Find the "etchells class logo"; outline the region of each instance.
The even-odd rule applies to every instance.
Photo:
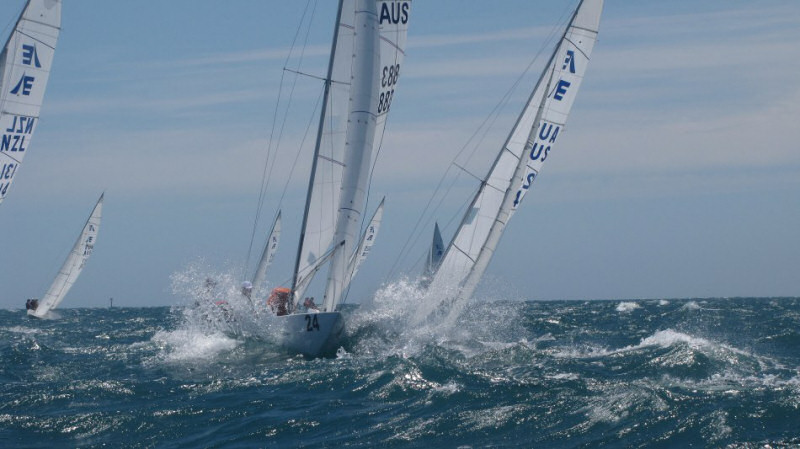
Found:
[[[571,85],[571,83],[565,80],[561,79],[557,83],[554,95],[554,99],[560,101],[563,99],[564,94],[566,94],[567,90]],[[568,50],[565,60],[562,66],[562,70],[569,68],[569,72],[573,74],[575,73],[575,55],[573,50]]]
[[[10,93],[16,95],[22,95],[26,96],[30,95],[35,79],[33,76],[30,76],[25,73],[24,72],[22,76]]]
[[[41,68],[41,65],[38,56],[37,50],[35,45],[28,45],[26,44],[22,46],[22,63],[25,65],[33,66],[37,68]]]
[[[22,56],[21,61],[22,65],[38,68],[42,67],[35,44],[22,44]],[[9,93],[16,95],[29,96],[34,85],[35,77],[23,72],[22,76]]]

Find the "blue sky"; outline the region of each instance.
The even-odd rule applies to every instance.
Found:
[[[593,58],[561,142],[506,232],[478,294],[511,299],[566,299],[800,295],[800,284],[800,89],[799,2],[778,1],[607,1]],[[170,276],[199,261],[222,272],[242,266],[247,253],[282,66],[306,2],[189,0],[120,2],[97,0],[65,0],[61,35],[37,133],[12,188],[0,209],[0,229],[4,229],[0,259],[0,308],[21,308],[26,298],[43,296],[101,191],[106,191],[103,223],[93,257],[65,301],[64,307],[105,306],[109,297],[124,306],[168,305],[177,302],[170,289]],[[363,302],[377,286],[405,272],[416,274],[415,263],[430,238],[431,224],[404,257],[398,258],[437,183],[452,160],[532,60],[559,28],[575,2],[414,0],[407,55],[371,191],[370,211],[387,195],[384,223],[372,255],[354,282],[349,301]],[[319,82],[300,77],[258,231],[265,234],[319,92]],[[544,61],[540,57],[478,144],[475,157],[465,162],[469,170],[483,176],[512,124]],[[277,284],[290,277],[302,208],[308,158],[302,158],[283,202],[285,234],[269,279]],[[303,71],[323,75],[332,28],[334,2],[321,0],[309,35]],[[472,195],[475,182],[462,175],[434,217],[444,225],[445,240],[450,237],[462,203]],[[0,10],[4,40],[24,1],[7,0]]]

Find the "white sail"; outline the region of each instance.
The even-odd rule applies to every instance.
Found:
[[[438,223],[435,223],[434,231],[431,246],[427,255],[426,261],[420,285],[425,288],[429,285],[433,277],[437,271],[440,265],[445,252],[445,248]]]
[[[44,316],[51,310],[57,307],[61,302],[79,276],[95,245],[101,219],[104,193],[97,202],[82,231],[56,277],[45,295],[39,302],[38,307],[34,310],[28,310],[29,314],[40,318]]]
[[[279,211],[269,234],[260,260],[255,273],[252,283],[254,292],[258,292],[260,289],[266,277],[266,271],[273,261],[277,248],[280,237],[281,229],[281,212]]]
[[[361,264],[365,261],[371,250],[375,242],[380,226],[382,219],[385,197],[379,205],[370,222],[363,234],[360,240],[357,250],[352,256],[349,265],[349,282],[354,278]]]
[[[379,79],[375,75],[379,70],[379,35],[376,2],[372,0],[361,0],[357,2],[355,18],[356,36],[353,52],[353,73],[351,89],[349,122],[345,146],[344,170],[341,183],[341,194],[334,237],[334,243],[344,242],[333,255],[322,310],[333,311],[349,279],[347,268],[350,255],[355,251],[364,205],[375,132]]]
[[[2,135],[0,142],[0,202],[1,204],[28,150],[37,125],[59,33],[61,20],[61,0],[29,0],[0,54],[0,131]]]
[[[381,205],[357,250],[356,239],[361,223],[374,153],[381,145],[386,118],[396,89],[406,36],[411,0],[340,0],[327,75],[303,221],[292,285],[292,297],[288,315],[281,315],[286,325],[284,343],[292,351],[314,356],[336,347],[345,327],[340,313],[335,310],[359,265],[369,252],[382,214]],[[301,313],[299,303],[315,274],[328,266],[328,279],[322,312],[304,306],[307,313]]]
[[[583,77],[596,39],[604,0],[584,0],[578,7],[519,118],[461,223],[431,284],[431,292],[447,292],[452,297],[453,287],[457,286],[456,296],[464,298],[471,295],[484,271],[509,220],[536,178],[544,161],[555,146],[556,140],[561,133]]]
[[[319,259],[327,253],[332,244],[340,194],[340,187],[344,165],[345,137],[348,124],[349,99],[352,73],[355,9],[356,0],[341,0],[332,50],[326,90],[317,138],[315,158],[313,172],[309,182],[309,191],[296,271],[296,278],[304,278],[302,285],[294,285],[295,301],[302,296],[313,275],[318,271]]]
[[[354,47],[353,72],[351,91],[350,119],[345,152],[345,170],[342,178],[340,202],[333,243],[343,242],[341,248],[333,255],[322,309],[326,311],[334,311],[340,302],[351,278],[348,268],[350,258],[356,249],[358,233],[363,217],[370,170],[374,153],[380,146],[387,117],[399,78],[407,31],[410,8],[410,1],[380,1],[365,0],[357,2],[356,15],[357,34]]]

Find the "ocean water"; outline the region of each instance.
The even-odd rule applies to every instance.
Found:
[[[89,309],[62,309],[57,320],[29,320],[22,310],[0,310],[0,448],[145,447],[356,447],[526,448],[647,447],[800,447],[800,298],[512,302],[486,299],[472,303],[452,328],[432,323],[413,328],[404,319],[415,304],[406,298],[409,286],[395,285],[380,291],[372,304],[347,308],[347,334],[336,358],[308,359],[283,353],[270,336],[270,316],[258,316],[232,325],[209,309],[199,313],[189,307]]]

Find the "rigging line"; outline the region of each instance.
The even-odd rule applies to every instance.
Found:
[[[394,264],[390,271],[389,276],[394,274],[396,266],[408,256],[404,254],[409,245],[415,245],[420,237],[415,237],[419,224],[423,221],[425,216],[429,213],[430,206],[436,196],[440,194],[441,187],[450,171],[450,167],[454,165],[459,166],[455,162],[473,142],[478,134],[483,130],[483,135],[476,143],[466,162],[470,161],[487,134],[499,116],[499,113],[503,106],[508,103],[512,94],[516,89],[532,66],[536,61],[543,50],[542,48],[533,59],[528,66],[501,98],[501,99],[484,119],[453,159],[453,161],[441,178],[434,192],[429,200],[411,234],[402,248],[400,256],[396,259]],[[445,197],[448,195],[458,179],[458,175],[456,175],[453,181],[441,196]],[[427,220],[427,224],[431,222],[432,217]],[[419,231],[424,233],[424,227]],[[487,125],[491,118],[491,125]],[[438,209],[438,207],[431,209],[434,211]],[[444,201],[441,199],[439,205]]]
[[[385,278],[392,278],[394,275],[397,267],[401,261],[405,259],[407,251],[407,247],[410,252],[409,243],[410,245],[412,240],[416,240],[414,237],[431,204],[435,198],[447,176],[451,169],[449,165],[445,173],[440,179],[438,184],[419,217],[409,237],[406,241],[401,249],[399,256],[396,258],[394,263],[387,274]]]
[[[273,157],[273,162],[268,173],[267,184],[269,183],[269,179],[271,179],[277,157],[277,148],[279,148],[285,128],[294,93],[297,85],[298,77],[295,77],[290,93],[285,116],[281,125],[277,142],[275,144],[276,153]],[[315,0],[310,19],[309,20],[309,26],[306,30],[306,34],[300,56],[297,64],[298,70],[303,62],[305,53],[308,43],[311,27],[316,10],[318,2]],[[278,210],[283,203],[279,203]]]
[[[421,264],[428,255],[426,252],[422,252],[418,259],[413,263],[412,268],[417,272],[417,267]],[[459,214],[452,214],[449,220],[442,225],[439,229],[444,229],[450,226],[459,216]],[[473,198],[467,196],[457,210],[462,210],[466,208]],[[431,217],[427,222],[423,228],[423,229],[428,228],[433,217]]]
[[[18,13],[12,16],[10,20],[6,24],[3,30],[3,35],[9,34],[9,39],[11,33],[8,33],[9,28],[14,28],[18,22],[22,15],[27,5],[27,2],[24,2],[23,6],[20,8]]]
[[[470,171],[466,168],[462,166],[455,162],[451,164],[458,168],[463,172],[468,175],[472,177],[476,180],[483,183],[483,179]]]
[[[456,210],[456,212],[451,215],[447,222],[443,222],[441,229],[446,229],[450,227],[453,222],[463,214],[458,212],[466,209],[473,199],[467,195]],[[420,229],[424,230],[430,228],[430,223],[436,219],[432,214],[427,220],[424,226]],[[438,203],[434,208],[434,210],[438,210],[447,197],[447,195],[441,195]],[[449,192],[458,180],[459,177],[455,176],[447,190]],[[417,238],[418,241],[423,236],[419,235]],[[420,254],[424,257],[425,251]],[[420,262],[418,261],[414,266],[415,266]]]
[[[271,169],[268,176],[268,168],[270,165],[270,155],[272,154],[275,129],[278,118],[283,91],[283,86],[286,72],[282,72],[279,84],[278,96],[273,114],[273,119],[270,132],[262,175],[261,184],[251,236],[245,261],[243,277],[247,275],[259,219],[263,208],[264,199],[271,175]],[[302,28],[312,0],[308,0],[302,14],[285,61],[283,66],[287,65],[292,55]],[[284,116],[284,123],[288,115],[289,107],[291,103],[291,97],[290,95]],[[308,29],[310,29],[313,18],[313,10],[309,22]],[[280,141],[280,137],[275,145],[276,150]],[[304,48],[307,43],[307,33]],[[316,0],[315,2],[314,11],[316,8]]]
[[[284,89],[285,72],[282,72],[279,84],[278,97],[275,106],[271,128],[264,165],[262,173],[261,186],[259,190],[259,194],[250,242],[245,263],[245,270],[244,277],[249,270],[249,263],[251,255],[258,223],[263,206],[263,200],[267,188],[268,182],[267,172],[272,151],[276,124],[278,118],[281,101]],[[311,0],[308,0],[294,36],[284,64],[285,66],[293,54],[296,43],[304,22]],[[285,114],[288,114],[288,105]]]
[[[286,182],[284,185],[279,201],[279,206],[283,202],[290,182],[300,157],[303,152],[302,149],[311,129],[312,129],[322,98],[324,95],[324,88],[320,94],[314,107],[303,137],[299,146],[298,145],[298,150],[292,165]]]
[[[304,72],[284,67],[284,71],[304,76],[322,81],[326,81],[326,78],[320,76],[314,75]],[[331,79],[331,84],[350,85],[350,83]]]
[[[442,194],[441,187],[444,183],[453,166],[471,175],[481,181],[483,180],[476,176],[455,162],[459,157],[475,138],[477,134],[483,130],[483,134],[480,139],[476,142],[473,151],[467,158],[467,162],[470,160],[479,146],[481,144],[499,116],[499,111],[502,105],[507,102],[510,98],[511,93],[515,90],[525,73],[524,71],[514,84],[487,116],[459,151],[444,174],[440,179],[439,183],[423,211],[409,238],[401,251],[401,255],[396,259],[395,264],[390,271],[389,276],[393,276],[396,265],[405,260],[408,256],[405,249],[412,250],[407,244],[415,245],[426,228],[434,218],[433,213],[440,208],[445,198],[447,198],[461,175],[456,174],[452,181]],[[435,207],[430,208],[431,203],[441,192],[441,198]],[[458,209],[447,222],[450,223],[458,216],[461,209]],[[426,224],[419,229],[419,224],[424,220]],[[494,118],[488,126],[486,124],[493,116]],[[431,214],[426,220],[425,217],[430,211]]]
[[[483,130],[483,135],[479,141],[475,143],[475,147],[467,158],[467,162],[471,160],[480,143],[485,139],[489,129],[493,126],[499,115],[500,110],[507,104],[512,94],[517,88],[524,78],[539,59],[544,51],[548,48],[562,27],[556,25],[551,28],[550,33],[543,44],[524,70],[518,77],[496,105],[462,147],[453,159],[453,163],[459,158],[470,145],[481,130]],[[393,276],[396,268],[399,263],[408,256],[405,254],[407,247],[410,252],[409,245],[415,246],[420,237],[415,237],[418,226],[428,212],[429,207],[434,198],[438,195],[442,184],[450,171],[449,167],[442,177],[441,177],[436,189],[420,215],[420,218],[402,248],[400,256],[398,257],[387,275],[389,277]],[[458,178],[457,174],[447,191],[443,194],[443,198],[439,203],[440,206],[444,198],[448,195]],[[575,8],[571,8],[563,12],[561,18],[557,21],[560,25],[571,10]],[[486,123],[494,116],[490,126],[486,127]],[[428,223],[432,219],[427,219]],[[452,222],[453,218],[449,221]]]

